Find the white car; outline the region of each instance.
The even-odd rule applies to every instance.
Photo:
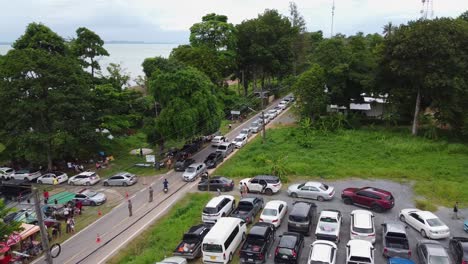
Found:
[[[212,139],[211,144],[214,147],[218,147],[221,143],[226,142],[227,142],[227,141],[226,137],[222,136],[216,136]]]
[[[269,110],[268,110],[266,114],[270,115],[272,120],[274,118],[280,113],[273,109]]]
[[[340,211],[327,209],[322,211],[319,217],[316,229],[315,235],[317,240],[327,240],[332,241],[339,244],[340,238],[340,232],[342,220],[342,216]]]
[[[257,121],[253,122],[250,125],[249,130],[253,133],[258,133],[262,127],[260,123]]]
[[[277,106],[280,108],[284,110],[285,108],[286,110],[287,104],[285,103],[281,103]]]
[[[346,258],[346,264],[374,264],[374,247],[370,242],[362,240],[356,239],[358,240],[351,240],[347,243],[346,250],[347,253]]]
[[[13,174],[11,174],[10,178],[13,179],[20,180],[31,181],[41,176],[41,172],[39,170],[27,169],[22,169],[17,171]]]
[[[243,179],[240,182],[240,184],[245,184],[247,187],[247,192],[252,193],[264,193],[268,195],[271,195],[280,191],[282,187],[282,185],[281,181],[278,176],[266,175],[257,175],[256,177]]]
[[[240,135],[236,137],[232,142],[234,144],[235,148],[241,148],[245,145],[247,144],[247,136],[245,135]]]
[[[450,232],[449,227],[444,224],[438,217],[431,212],[427,211],[423,211],[418,209],[404,209],[400,211],[399,216],[400,220],[408,224],[417,230],[424,237],[432,239],[440,239],[450,237]]]
[[[173,256],[174,257],[169,257],[159,262],[154,263],[156,264],[186,264],[188,263],[186,259],[181,257]]]
[[[376,235],[374,221],[374,217],[373,213],[367,210],[354,210],[351,212],[350,231],[350,239],[355,239],[364,240],[369,242],[373,244],[375,243]]]
[[[37,183],[40,184],[49,184],[53,185],[55,181],[58,184],[60,184],[64,182],[67,182],[68,178],[68,175],[65,173],[57,171],[53,172],[45,173],[37,179]]]
[[[73,185],[86,185],[88,186],[93,185],[99,182],[101,180],[100,179],[99,175],[95,172],[83,172],[79,174],[69,178],[68,183],[68,184]]]
[[[288,207],[286,202],[285,201],[277,200],[272,200],[274,201],[269,201],[265,206],[260,216],[259,221],[260,222],[270,223],[274,225],[276,228],[280,226],[285,215],[286,215]]]
[[[252,134],[252,132],[250,128],[245,128],[241,130],[239,134],[239,136],[243,135],[247,137],[248,139]]]
[[[334,187],[324,184],[320,182],[309,181],[301,184],[293,184],[288,187],[288,195],[294,198],[300,197],[303,198],[317,199],[319,201],[329,200],[333,199],[335,192]]]
[[[316,240],[311,246],[307,264],[318,264],[316,263],[325,264],[335,264],[336,262],[337,246],[335,243],[329,241],[323,240]]]
[[[11,168],[5,167],[0,167],[0,176],[1,180],[7,180],[11,178],[11,177],[15,172],[16,171]]]

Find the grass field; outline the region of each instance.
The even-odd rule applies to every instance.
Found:
[[[452,206],[454,201],[459,200],[464,206],[468,206],[468,150],[468,146],[458,143],[449,143],[445,141],[435,141],[414,137],[405,132],[391,132],[378,129],[363,129],[354,131],[350,130],[326,134],[311,134],[305,141],[299,129],[294,127],[284,127],[275,129],[270,129],[267,134],[267,142],[263,145],[258,137],[216,170],[215,174],[233,177],[243,177],[271,173],[273,168],[285,171],[288,176],[293,177],[297,176],[315,178],[335,179],[352,177],[367,178],[384,178],[394,180],[414,181],[416,193],[438,204]]]
[[[187,195],[173,206],[171,211],[148,228],[129,245],[106,263],[114,264],[117,263],[129,263],[133,264],[154,263],[161,260],[166,256],[170,256],[180,240],[184,232],[192,226],[201,222],[200,212],[212,196],[207,193],[192,193]]]

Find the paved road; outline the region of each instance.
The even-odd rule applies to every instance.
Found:
[[[129,218],[128,214],[127,201],[125,200],[101,218],[66,241],[62,245],[62,251],[60,255],[54,259],[54,263],[68,264],[75,263],[82,263],[99,264],[104,262],[121,248],[138,235],[148,226],[164,213],[187,192],[195,188],[197,181],[188,183],[182,181],[182,172],[169,171],[169,172],[154,180],[146,185],[142,185],[143,188],[131,194],[130,198],[133,205],[133,216]],[[256,115],[230,131],[226,136],[232,140],[239,132],[242,129],[249,126],[252,121],[258,117],[260,113]],[[198,162],[203,162],[206,157],[215,150],[209,145],[192,157]],[[147,187],[151,184],[155,190],[154,203],[148,203],[148,192]],[[169,182],[169,194],[156,191],[161,189],[163,178],[167,178]],[[33,263],[46,263],[43,257]],[[277,100],[266,109],[267,110],[275,106],[279,100]],[[101,240],[98,244],[97,240],[98,235]]]

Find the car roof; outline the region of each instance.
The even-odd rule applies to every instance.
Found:
[[[268,175],[258,175],[252,178],[259,179],[279,179],[279,177],[278,176]]]
[[[189,167],[198,167],[200,165],[204,165],[204,163],[198,162],[196,163],[192,163],[194,164],[189,165]]]
[[[220,195],[215,197],[214,197],[207,203],[206,207],[215,207],[225,198],[227,198],[231,200],[234,200],[234,197],[230,195]]]
[[[265,236],[269,228],[268,226],[264,225],[255,225],[250,229],[249,236],[250,234],[252,235]]]
[[[368,211],[364,210],[354,210],[352,213],[354,220],[354,226],[360,228],[372,228],[372,213]]]
[[[395,257],[389,259],[389,263],[387,264],[413,264],[416,263],[411,260],[403,258]]]
[[[232,143],[228,142],[222,142],[224,143],[220,143],[219,146],[228,146]]]
[[[358,256],[362,257],[371,258],[371,250],[368,249],[372,247],[372,244],[369,242],[364,240],[354,239],[349,241],[347,245],[348,246],[350,246],[350,255],[354,256]]]
[[[307,182],[306,182],[304,186],[308,186],[319,187],[323,185],[321,182],[309,181]]]
[[[232,180],[228,178],[223,176],[213,176],[209,178],[211,179],[209,180],[217,179],[217,180],[221,179],[226,180]]]
[[[446,251],[442,245],[436,241],[420,241],[420,243],[426,245],[427,250],[429,255],[438,256],[446,256],[448,255]],[[433,243],[436,242],[438,243]]]
[[[114,175],[112,176],[131,176],[131,173],[127,172],[119,172]]]
[[[97,173],[91,171],[87,172],[89,171],[85,172],[82,172],[75,176],[91,176]]]
[[[300,234],[293,232],[285,232],[280,239],[279,244],[278,242],[278,247],[285,248],[294,248],[295,245],[299,239],[300,235]]]
[[[191,227],[190,228],[187,233],[190,234],[199,234],[204,230],[208,227],[207,226],[203,224],[198,224],[200,225],[196,225]]]
[[[267,202],[264,207],[265,208],[271,208],[276,209],[280,206],[278,205],[285,205],[286,202],[279,200],[273,200],[268,202]]]
[[[338,213],[338,211],[334,211],[322,210],[320,216],[321,217],[338,218],[339,211]]]
[[[218,139],[218,140],[223,138],[225,136],[216,136],[212,139]]]
[[[405,227],[402,223],[394,221],[390,221],[383,223],[385,224],[387,228],[387,232],[398,233],[406,233],[406,231]]]
[[[311,256],[312,259],[318,261],[322,261],[326,262],[330,261],[331,257],[332,250],[331,249],[336,247],[333,242],[321,240],[317,240],[319,241],[315,241],[312,245],[313,249]]]
[[[290,215],[299,215],[304,216],[308,215],[310,209],[313,205],[312,203],[308,202],[300,201],[298,201],[294,203],[292,211],[291,210]]]
[[[365,188],[361,188],[361,190],[365,190],[369,192],[371,192],[378,195],[383,195],[387,196],[392,195],[391,192],[381,189],[373,187],[363,187]]]
[[[255,201],[256,197],[247,197],[240,199],[239,203],[241,201],[248,201],[252,202]]]

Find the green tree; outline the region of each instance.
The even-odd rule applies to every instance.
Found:
[[[464,12],[457,18],[464,20],[468,22],[468,10]]]
[[[82,65],[85,69],[91,68],[91,74],[92,78],[94,78],[96,70],[100,70],[101,68],[97,59],[98,58],[104,56],[109,56],[109,54],[103,46],[105,42],[96,33],[84,27],[81,27],[76,30],[77,38],[71,41],[71,45],[73,53],[79,58]]]
[[[329,99],[328,95],[325,91],[326,87],[326,79],[325,72],[323,68],[317,64],[314,64],[310,69],[300,75],[298,79],[293,86],[294,92],[297,98],[297,103],[300,114],[302,118],[308,118],[315,120],[322,115],[326,114],[327,108],[328,103],[329,105]]]
[[[17,231],[21,231],[21,223],[16,221],[11,222],[7,224],[2,220],[0,220],[0,237],[2,241],[6,241],[7,240],[3,238],[6,238],[14,232]],[[3,199],[0,199],[0,219],[4,219],[7,215],[13,211],[13,208],[7,208],[5,204]]]
[[[293,41],[292,47],[294,56],[293,67],[293,74],[296,75],[299,69],[297,68],[302,69],[306,61],[306,55],[305,57],[306,49],[306,45],[305,41],[306,37],[306,25],[305,20],[298,10],[296,3],[290,1],[289,5],[290,19],[292,27],[296,28],[298,33],[296,37]]]
[[[236,43],[236,28],[230,23],[228,23],[228,18],[224,15],[219,15],[214,13],[210,13],[202,17],[202,22],[194,24],[190,29],[191,32],[190,37],[190,42],[191,46],[196,47],[204,46],[218,51],[223,50],[234,50]]]
[[[153,133],[155,137],[160,139],[159,143],[162,147],[168,139],[189,139],[196,136],[212,133],[219,129],[220,123],[223,115],[221,106],[215,94],[216,90],[213,84],[206,75],[191,66],[172,72],[154,72],[149,82],[152,93],[161,106],[161,111],[156,121],[155,126],[158,133]]]
[[[51,170],[53,159],[74,156],[87,148],[95,145],[96,136],[94,131],[95,127],[92,121],[93,106],[90,102],[90,87],[87,81],[86,75],[76,59],[70,55],[63,39],[44,25],[32,23],[27,28],[25,33],[13,44],[13,48],[3,58],[0,65],[0,102],[3,106],[0,110],[0,120],[3,125],[2,142],[6,145],[8,154],[12,157],[24,158],[30,161],[40,163],[46,162]]]
[[[182,68],[183,66],[181,63],[176,60],[169,60],[169,59],[158,56],[159,57],[150,58],[146,58],[142,64],[143,70],[143,71],[148,79],[152,77],[152,75],[155,71],[166,72],[171,72],[176,71]]]
[[[383,29],[383,33],[385,37],[388,37],[392,35],[392,34],[395,29],[395,28],[392,23],[393,22],[388,22],[388,24],[384,25]]]
[[[108,80],[108,81],[116,90],[120,91],[124,88],[126,88],[129,84],[130,79],[130,75],[122,68],[120,64],[112,63],[110,63],[106,68],[109,73],[109,75],[104,77]]]
[[[418,131],[418,126],[421,108],[430,107],[434,113],[437,120],[443,124],[448,122],[455,130],[460,131],[468,125],[466,111],[467,90],[468,84],[467,76],[468,66],[468,52],[466,48],[468,44],[468,23],[462,19],[439,18],[432,20],[423,20],[413,21],[396,29],[392,36],[386,39],[382,51],[382,68],[380,72],[384,91],[389,93],[394,103],[406,104],[413,101],[413,119],[412,134],[416,135]]]

